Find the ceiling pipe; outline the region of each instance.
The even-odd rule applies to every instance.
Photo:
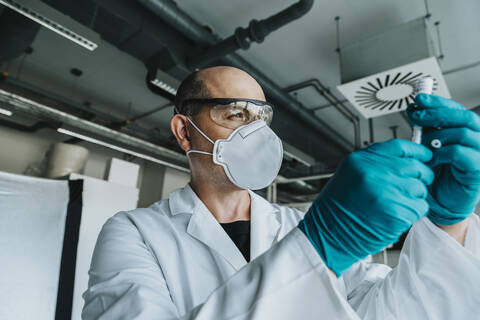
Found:
[[[151,155],[160,161],[165,162],[162,164],[181,170],[188,170],[188,160],[185,154],[182,154],[141,139],[78,117],[51,107],[42,104],[7,91],[0,89],[0,105],[5,105],[17,112],[33,116],[42,121],[53,121],[64,125],[88,134],[93,134],[102,138],[117,142],[128,147]]]
[[[354,141],[355,149],[357,150],[361,148],[360,126],[360,122],[358,117],[349,110],[336,96],[331,93],[329,89],[320,82],[320,80],[314,78],[314,79],[307,80],[285,88],[284,90],[288,92],[296,91],[302,89],[309,87],[312,87],[333,106],[349,121],[353,124],[354,132]]]
[[[373,118],[369,118],[368,120],[369,130],[369,135],[370,137],[369,144],[373,144],[375,142],[374,133],[374,129]]]
[[[360,121],[359,117],[355,114],[348,108],[345,105],[340,99],[330,91],[330,89],[325,86],[320,80],[316,79],[311,79],[314,85],[318,86],[320,90],[325,91],[327,95],[329,95],[335,102],[334,106],[343,114],[348,114],[350,117],[354,127],[355,150],[361,149],[361,144]]]
[[[323,173],[325,174],[320,174],[308,176],[291,178],[277,177],[276,181],[274,181],[278,184],[286,184],[301,181],[308,181],[325,179],[330,178],[335,174],[333,173]]]
[[[234,53],[223,57],[220,62],[240,68],[254,77],[264,89],[267,96],[302,121],[311,128],[323,136],[334,146],[339,150],[346,153],[350,153],[354,149],[353,145],[336,132],[332,130],[324,121],[314,116],[313,112],[304,109],[301,104],[292,97],[264,74],[238,55]],[[175,2],[171,0],[136,0],[141,4],[148,8],[173,28],[198,45],[207,46],[213,46],[219,42],[218,37],[211,33],[195,20],[178,8]]]
[[[165,144],[167,142],[164,137],[154,133],[152,130],[144,128],[133,123],[135,121],[126,121],[115,117],[107,113],[95,109],[82,104],[80,104],[58,95],[20,80],[11,77],[7,74],[0,74],[0,81],[12,86],[16,89],[20,89],[25,90],[30,93],[33,93],[40,96],[45,97],[66,107],[71,111],[81,112],[92,116],[99,121],[107,123],[110,128],[118,130],[124,127],[132,133],[136,134],[140,134],[152,141],[159,142]]]
[[[188,160],[185,154],[179,153],[136,137],[78,117],[51,107],[42,104],[10,92],[0,89],[0,106],[4,105],[16,112],[35,117],[41,121],[52,121],[56,123],[60,123],[64,125],[88,134],[93,134],[102,138],[119,143],[132,149],[151,155],[160,161],[165,165],[181,170],[188,170]]]
[[[252,42],[262,43],[266,37],[272,32],[289,23],[302,17],[310,11],[314,2],[313,0],[303,0],[296,3],[274,15],[262,20],[251,20],[247,28],[240,27],[236,29],[233,35],[223,40],[199,54],[195,54],[187,59],[187,66],[191,69],[200,68],[226,55],[234,52],[239,49],[247,50],[250,46]]]
[[[465,65],[451,69],[447,70],[442,72],[443,75],[446,75],[454,73],[465,70],[479,66],[480,66],[480,61],[478,61]]]
[[[391,126],[388,128],[392,131],[392,135],[393,139],[397,139],[398,137],[397,128],[398,130],[398,125],[393,125],[395,126]]]
[[[325,109],[333,106],[332,104],[328,103],[329,104],[325,104],[315,107],[314,107],[310,109],[316,111],[318,110]],[[339,100],[343,103],[348,102],[348,100],[344,99],[343,100]]]
[[[50,122],[40,121],[32,125],[28,126],[13,122],[12,122],[5,120],[0,119],[0,126],[8,127],[8,128],[16,130],[27,133],[34,133],[39,131],[39,130],[47,128],[52,129],[57,129],[59,126],[59,124],[51,124]]]

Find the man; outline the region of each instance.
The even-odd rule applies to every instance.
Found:
[[[92,261],[89,288],[85,293],[84,319],[421,319],[475,319],[480,311],[480,221],[472,212],[480,198],[480,121],[478,116],[452,101],[424,94],[415,101],[420,108],[409,110],[410,119],[417,125],[442,129],[424,133],[425,144],[437,138],[444,146],[435,151],[408,141],[394,140],[374,145],[348,156],[307,213],[269,203],[248,189],[259,189],[271,183],[278,171],[282,156],[280,141],[268,127],[272,112],[258,83],[243,71],[230,67],[214,67],[194,73],[183,82],[177,93],[176,112],[171,121],[171,129],[179,145],[188,154],[192,181],[184,188],[173,192],[168,200],[159,201],[148,208],[119,213],[106,222],[99,237]],[[393,271],[385,265],[366,264],[362,259],[393,242],[413,224],[397,266]]]

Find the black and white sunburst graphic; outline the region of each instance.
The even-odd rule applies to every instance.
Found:
[[[421,78],[428,76],[434,78],[433,91],[434,93],[438,87],[438,80],[431,76],[431,75],[419,72],[399,72],[392,76],[394,74],[385,74],[382,78],[378,77],[368,82],[357,90],[354,97],[355,101],[361,108],[377,112],[390,112],[394,110],[399,111],[406,108],[409,104],[414,102],[416,81]]]

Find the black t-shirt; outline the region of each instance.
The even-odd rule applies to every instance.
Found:
[[[249,263],[250,259],[250,221],[236,221],[229,223],[221,223],[221,225],[226,232],[235,244],[245,258]]]

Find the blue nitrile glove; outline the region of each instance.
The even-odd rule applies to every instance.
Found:
[[[339,276],[354,263],[370,254],[376,253],[397,240],[416,221],[428,213],[428,205],[426,201],[428,192],[427,187],[434,179],[433,171],[423,163],[432,159],[432,152],[426,147],[404,140],[392,140],[375,144],[365,149],[351,154],[343,161],[334,175],[313,203],[299,226],[313,245],[328,267]]]
[[[428,200],[430,207],[429,217],[432,222],[441,225],[449,225],[460,222],[473,213],[480,200],[480,117],[475,113],[465,109],[460,103],[433,95],[419,94],[415,101],[418,109],[409,106],[407,113],[413,124],[425,127],[422,144],[430,146],[432,140],[437,139],[441,141],[442,145],[439,149],[432,149],[434,155],[429,165],[435,173],[435,179],[430,187]],[[438,130],[429,130],[429,128],[441,128]]]

